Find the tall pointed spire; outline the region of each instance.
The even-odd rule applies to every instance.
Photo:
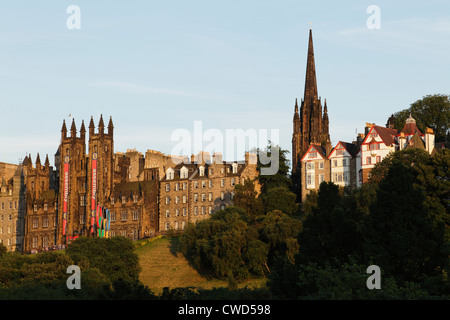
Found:
[[[318,98],[317,84],[315,67],[314,52],[313,46],[312,29],[310,29],[309,34],[308,54],[307,59],[306,75],[305,84],[304,99],[305,103],[309,103],[312,99],[317,100]]]

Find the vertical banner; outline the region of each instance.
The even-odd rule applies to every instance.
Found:
[[[96,208],[96,201],[97,181],[97,159],[98,155],[97,153],[93,153],[92,158],[92,179],[91,183],[92,187],[91,194],[91,228],[90,233],[94,233],[95,212]]]
[[[64,159],[64,167],[63,171],[64,177],[64,181],[63,206],[63,235],[66,235],[67,216],[68,204],[69,183],[69,156],[65,156]]]

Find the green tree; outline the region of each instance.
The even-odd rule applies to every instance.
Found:
[[[370,208],[370,213],[364,227],[364,252],[366,261],[377,265],[384,270],[388,275],[393,276],[402,281],[418,281],[423,274],[435,275],[435,267],[439,265],[442,240],[442,235],[436,232],[431,219],[424,204],[424,194],[421,188],[415,185],[414,170],[394,160],[385,178],[380,182],[376,200]]]
[[[235,186],[235,191],[234,202],[235,206],[240,208],[245,211],[250,220],[254,220],[258,216],[264,213],[264,210],[262,202],[257,193],[255,189],[255,185],[253,181],[249,179],[246,179],[243,185],[239,184]]]
[[[278,210],[288,215],[292,215],[297,212],[296,195],[284,186],[278,187],[273,187],[266,191],[266,193],[261,196],[265,205],[265,212],[270,212],[276,210]]]
[[[360,247],[362,242],[361,227],[363,219],[363,214],[357,210],[356,201],[354,197],[346,196],[342,194],[338,186],[331,182],[325,182],[320,185],[318,192],[317,207],[312,208],[312,212],[307,216],[303,222],[303,229],[298,238],[299,243],[301,250],[298,259],[298,263],[303,264],[310,262],[322,264],[326,262],[334,262],[343,263],[347,261],[350,255],[360,256]]]
[[[66,249],[66,252],[76,265],[83,265],[90,268],[97,268],[101,273],[105,275],[113,282],[119,279],[132,283],[137,283],[139,280],[139,274],[141,270],[138,257],[134,252],[134,246],[130,239],[123,237],[102,238],[94,237],[81,237],[76,240]]]

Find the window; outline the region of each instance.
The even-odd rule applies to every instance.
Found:
[[[340,149],[338,150],[336,150],[336,155],[339,156],[343,155],[344,154],[344,150]]]
[[[186,216],[187,214],[187,209],[185,208],[183,208],[183,216]]]
[[[308,185],[312,185],[313,183],[312,184],[313,180],[313,175],[311,174],[307,174],[307,180],[306,184]]]
[[[48,209],[48,203],[44,203],[44,211],[47,211]]]
[[[198,207],[194,207],[194,215],[198,215]]]
[[[180,198],[181,197],[177,196],[175,198],[175,203],[178,204],[179,204],[180,200]]]
[[[343,162],[343,166],[346,166],[346,160],[348,159],[343,159],[342,162],[343,160],[342,164]]]
[[[208,209],[208,213],[211,214],[212,214],[212,206],[209,206]]]
[[[234,199],[234,192],[233,190],[230,194],[230,198],[233,199]]]
[[[371,164],[371,157],[367,157],[366,159],[366,163],[369,164]]]
[[[381,156],[377,156],[376,159],[377,164],[379,162],[381,162]]]
[[[170,222],[166,222],[165,227],[165,229],[166,231],[170,229]]]
[[[224,200],[225,198],[225,194],[222,190],[221,195],[221,200]]]
[[[136,203],[137,203],[138,199],[138,196],[137,195],[133,195],[133,202]]]
[[[336,160],[333,161],[333,165],[334,167],[338,166],[338,161]]]
[[[136,209],[136,211],[133,211],[133,215],[132,217],[133,221],[135,221],[139,220],[139,213]]]
[[[122,204],[125,204],[126,202],[126,196],[122,196]]]
[[[170,202],[170,197],[166,197],[165,199],[165,203],[167,206]]]
[[[319,175],[319,184],[324,181],[324,174],[322,173],[320,174]]]
[[[201,213],[203,216],[206,212],[205,213],[205,208],[203,205],[201,208]]]
[[[315,167],[314,162],[308,162],[307,165],[307,169],[314,170]]]
[[[179,209],[175,209],[175,216],[179,216]]]
[[[183,190],[187,190],[187,182],[184,182],[183,185]]]
[[[167,180],[171,180],[174,179],[174,170],[170,168],[169,168],[166,173],[166,176]]]
[[[310,152],[309,154],[309,158],[316,158],[317,156],[317,152]]]
[[[235,184],[235,178],[231,178],[231,186],[234,186]]]
[[[208,198],[209,201],[212,201],[213,197],[213,193],[211,192],[210,191]]]
[[[170,217],[170,210],[168,209],[166,209],[166,218]]]
[[[202,166],[200,166],[199,169],[199,174],[200,176],[204,176],[205,172],[205,168]]]
[[[213,187],[213,183],[212,180],[209,180],[209,188],[212,188]]]
[[[221,182],[221,187],[224,187],[225,185],[225,179],[222,179]]]
[[[112,206],[113,204],[114,206],[114,202],[115,200],[113,196],[112,196],[110,200]]]
[[[175,191],[179,191],[179,183],[177,183],[179,182],[175,183]]]
[[[197,202],[198,200],[198,194],[194,194],[194,202]]]
[[[34,212],[37,212],[37,204],[34,204]]]
[[[324,169],[324,162],[322,161],[320,162],[319,163],[319,169]]]
[[[177,230],[178,230],[178,221],[175,221],[174,224],[174,229]]]
[[[81,225],[85,224],[85,217],[83,214],[79,216],[79,224]],[[43,218],[43,224],[45,223]]]
[[[238,165],[235,163],[233,163],[232,167],[232,171],[233,173],[237,173]]]
[[[201,197],[202,195],[202,201],[203,203],[206,199],[206,194],[204,193],[202,193]]]
[[[121,213],[121,221],[123,222],[127,221],[127,212],[125,211]]]
[[[195,181],[194,184],[194,188],[197,189],[198,189],[198,181]]]
[[[183,204],[185,204],[187,201],[187,197],[188,196],[184,195],[183,194],[182,199]]]
[[[39,222],[38,218],[34,218],[33,221],[33,228],[38,228],[39,224]]]
[[[110,220],[111,222],[115,222],[116,220],[116,213],[114,212],[110,212]]]
[[[202,188],[205,188],[206,186],[206,182],[204,179],[202,182]]]
[[[86,206],[86,196],[84,195],[80,195],[80,206],[82,207]],[[44,206],[44,210],[46,210],[45,205]]]
[[[170,191],[170,183],[166,183],[166,189],[165,187],[166,191],[166,192]]]
[[[184,179],[188,178],[188,170],[187,168],[183,166],[180,170],[180,175],[182,179]]]

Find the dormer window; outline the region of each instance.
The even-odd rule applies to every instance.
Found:
[[[237,173],[238,166],[237,163],[233,163],[232,166],[232,171],[233,173]]]
[[[180,170],[180,176],[183,180],[184,179],[188,178],[188,170],[187,168],[183,166]]]
[[[166,173],[166,178],[167,180],[171,180],[174,179],[174,170],[170,168],[169,168]]]
[[[199,174],[200,176],[204,176],[205,174],[205,167],[201,166],[199,168]]]

